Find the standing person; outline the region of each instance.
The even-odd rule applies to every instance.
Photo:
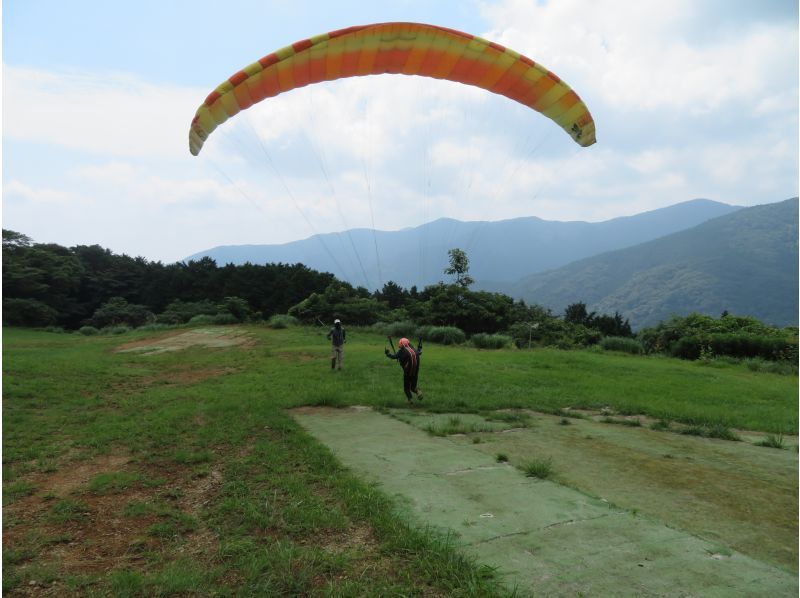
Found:
[[[422,351],[422,339],[419,340],[416,351],[410,344],[407,338],[401,338],[398,343],[398,349],[396,353],[392,353],[387,349],[385,349],[385,354],[388,358],[398,360],[403,370],[403,374],[404,392],[410,404],[412,401],[412,392],[417,395],[418,400],[422,400],[423,396],[422,391],[417,387],[421,353]]]
[[[343,352],[343,346],[346,341],[346,334],[339,319],[335,319],[333,328],[329,332],[326,337],[332,340],[331,365],[331,370],[335,369],[338,364],[338,370],[342,370]]]

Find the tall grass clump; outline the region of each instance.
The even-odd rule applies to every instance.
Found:
[[[491,334],[479,333],[472,336],[470,340],[474,346],[480,349],[501,349],[510,346],[513,340],[512,337],[499,334]]]
[[[755,444],[761,446],[779,449],[784,449],[785,447],[784,437],[783,434],[769,434],[761,441]]]
[[[117,326],[113,326],[105,327],[100,330],[100,333],[106,335],[118,335],[127,333],[133,330],[128,326],[121,325]]]
[[[81,327],[78,331],[79,333],[85,336],[93,336],[99,334],[99,329],[93,326],[87,326],[89,325]]]
[[[527,477],[533,477],[541,479],[547,479],[553,474],[552,460],[551,456],[544,458],[536,458],[526,462],[520,467]]]
[[[639,340],[625,337],[608,336],[603,338],[599,344],[603,350],[612,351],[617,351],[637,355],[644,353],[644,348]]]
[[[283,329],[299,325],[299,321],[296,317],[286,314],[275,314],[268,319],[267,326],[274,329]]]
[[[446,345],[464,344],[466,337],[465,333],[460,328],[449,326],[422,326],[417,331],[417,335],[431,342]]]
[[[798,375],[798,363],[795,361],[769,361],[759,358],[744,359],[745,366],[751,371],[756,372],[770,373],[782,375]]]

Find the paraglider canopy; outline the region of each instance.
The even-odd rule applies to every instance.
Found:
[[[417,23],[381,23],[338,30],[300,41],[270,54],[234,74],[212,92],[198,109],[190,127],[189,142],[191,154],[198,155],[206,140],[215,128],[239,112],[265,99],[306,85],[349,77],[383,74],[415,75],[449,80],[479,87],[514,100],[550,118],[584,148],[596,142],[594,121],[586,106],[576,93],[556,75],[527,57],[493,42],[452,29]]]

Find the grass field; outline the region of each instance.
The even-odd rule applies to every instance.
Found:
[[[307,405],[367,405],[383,409],[404,408],[400,369],[384,357],[381,337],[350,329],[343,372],[330,372],[324,331],[310,328],[274,330],[254,326],[230,329],[237,342],[201,346],[186,343],[178,351],[143,352],[143,346],[170,340],[146,341],[187,331],[92,337],[5,329],[3,340],[3,527],[4,592],[115,595],[175,595],[195,592],[224,595],[302,594],[331,595],[491,595],[505,593],[489,569],[462,556],[448,538],[413,526],[378,488],[356,478],[287,414],[286,408]],[[697,426],[745,429],[767,434],[797,434],[797,377],[748,371],[744,366],[705,364],[586,351],[488,351],[426,345],[419,385],[425,390],[425,409],[443,413],[487,412],[513,407],[554,413],[563,408],[611,410]],[[125,343],[131,351],[117,351]]]

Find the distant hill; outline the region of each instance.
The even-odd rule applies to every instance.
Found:
[[[629,318],[634,328],[651,325],[674,314],[686,314],[693,311],[717,316],[725,310],[737,315],[749,315],[776,325],[798,325],[798,198],[744,209],[708,221],[695,227],[628,248],[577,261],[560,268],[526,277],[509,289],[512,295],[562,311],[570,303],[582,301],[591,309],[603,313],[618,311]]]
[[[317,235],[303,240],[279,245],[244,245],[216,247],[187,257],[186,261],[208,256],[220,264],[267,263],[274,262],[293,263],[300,262],[316,270],[331,272],[340,278],[374,291],[390,279],[405,287],[415,285],[421,288],[445,278],[443,270],[447,265],[447,250],[457,247],[466,250],[470,259],[470,274],[478,281],[476,287],[504,291],[523,276],[555,268],[599,253],[631,246],[695,226],[710,219],[736,211],[739,207],[703,199],[696,199],[653,211],[596,223],[547,221],[533,216],[493,222],[465,222],[449,219],[441,219],[417,227],[394,231],[373,231],[369,229],[355,229],[341,233]]]

